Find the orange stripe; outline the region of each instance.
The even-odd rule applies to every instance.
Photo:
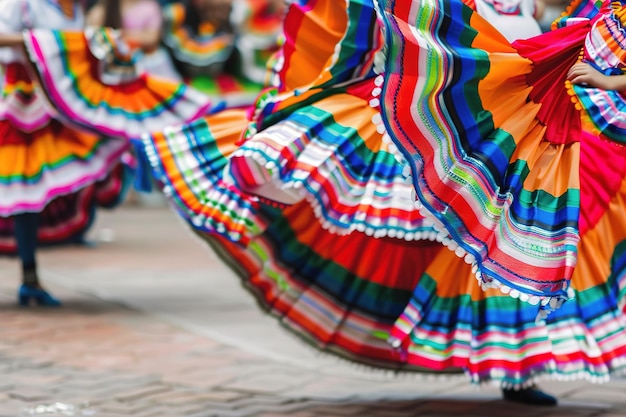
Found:
[[[285,88],[292,89],[303,86],[315,80],[321,72],[334,52],[335,46],[342,38],[347,27],[347,17],[346,6],[343,1],[322,1],[318,0],[312,10],[307,12],[303,11],[299,14],[293,13],[296,6],[292,5],[290,11],[289,18],[285,23],[285,32],[296,32],[288,26],[299,26],[296,35],[294,50],[290,49],[288,44],[284,47],[290,50],[289,56],[285,56],[287,68],[285,75]]]
[[[10,142],[0,146],[0,175],[4,176],[13,175],[22,175],[31,176],[37,174],[44,165],[52,164],[69,157],[85,159],[95,147],[98,141],[98,137],[69,128],[56,123],[52,123],[41,129],[29,134],[24,133],[10,126],[9,122],[1,122],[2,126],[0,130],[7,140],[8,136],[15,138]]]

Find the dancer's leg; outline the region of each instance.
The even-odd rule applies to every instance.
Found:
[[[22,213],[14,217],[14,231],[17,244],[18,254],[22,263],[22,285],[19,290],[18,295],[18,300],[21,305],[28,306],[33,300],[37,305],[52,306],[59,306],[62,304],[42,288],[39,282],[36,261],[37,235],[39,223],[39,213]]]
[[[37,233],[39,220],[39,213],[22,213],[14,216],[14,228],[18,254],[21,261],[23,274],[22,284],[32,287],[39,287],[36,263]]]

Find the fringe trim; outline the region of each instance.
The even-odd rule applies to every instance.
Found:
[[[273,183],[283,190],[295,190],[301,198],[306,200],[313,209],[316,216],[323,228],[334,234],[345,235],[357,231],[376,238],[388,237],[414,241],[427,239],[432,241],[436,239],[436,232],[432,231],[429,220],[422,223],[417,230],[412,223],[396,217],[391,218],[386,222],[379,217],[369,218],[365,212],[357,212],[352,221],[347,213],[340,216],[330,216],[316,196],[320,194],[313,193],[305,188],[303,180],[291,180],[284,182],[280,177],[280,170],[286,166],[287,160],[280,158],[280,153],[269,146],[256,142],[252,148],[237,150],[232,156],[251,158],[261,167],[263,167]],[[382,140],[391,148],[397,150],[389,138],[385,139],[381,131],[384,127],[379,112],[372,120],[376,125],[376,129],[381,135]],[[406,211],[411,211],[415,209],[410,204],[400,208]],[[370,100],[370,106],[379,99],[374,98]],[[274,160],[267,159],[266,155],[274,155]],[[378,88],[378,95],[382,90]],[[390,223],[397,223],[393,227]]]
[[[258,226],[254,220],[261,220],[256,216],[250,216],[247,214],[237,219],[230,217],[233,221],[233,223],[218,221],[211,217],[200,215],[189,215],[189,213],[183,213],[177,209],[174,200],[174,191],[172,187],[166,185],[161,188],[168,201],[171,208],[176,212],[178,216],[184,217],[196,227],[205,227],[210,228],[213,232],[222,236],[234,242],[245,244],[250,240],[250,236],[258,235],[264,230],[265,224]],[[143,148],[150,163],[154,175],[161,183],[161,170],[159,166],[159,159],[149,134],[142,135]],[[253,205],[256,201],[256,197],[250,195],[250,200]],[[240,226],[241,231],[233,230],[232,225]],[[251,226],[246,223],[245,218],[250,219]],[[241,212],[238,210],[232,209],[232,211]],[[217,210],[217,206],[212,208]]]

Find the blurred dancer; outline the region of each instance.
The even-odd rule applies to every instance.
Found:
[[[217,100],[224,100],[229,107],[251,105],[256,96],[267,83],[266,76],[267,61],[278,48],[277,44],[283,17],[282,3],[272,0],[194,0],[170,5],[164,11],[166,22],[163,41],[170,51],[180,72],[191,85]]]
[[[35,255],[38,239],[53,241],[84,232],[93,216],[93,199],[113,201],[118,197],[121,186],[119,164],[123,154],[129,147],[129,140],[156,128],[188,122],[206,113],[210,105],[208,98],[182,85],[151,77],[138,70],[124,44],[109,30],[89,30],[83,33],[84,15],[82,3],[65,0],[8,0],[0,2],[0,57],[5,67],[5,74],[0,129],[0,216],[13,223],[0,231],[14,231],[17,252],[22,262],[23,282],[18,295],[18,303],[57,306],[61,303],[43,289],[39,281]]]
[[[0,106],[0,214],[5,232],[13,229],[16,249],[22,264],[22,283],[17,298],[22,306],[32,302],[47,306],[57,306],[61,303],[42,288],[40,284],[35,254],[39,239],[52,242],[67,239],[84,232],[92,218],[97,192],[113,193],[109,197],[115,199],[120,189],[120,177],[114,178],[122,155],[129,147],[125,140],[103,139],[68,126],[61,121],[34,81],[23,48],[1,48],[0,57],[4,71],[3,84],[3,99]],[[0,33],[19,33],[24,30],[39,28],[50,29],[83,29],[84,19],[81,3],[70,0],[3,0],[0,4]],[[13,244],[5,233],[4,250],[12,250]]]
[[[545,4],[545,10],[543,14],[539,20],[540,26],[543,32],[551,30],[552,23],[562,14],[570,3],[570,1],[566,0],[543,0]]]
[[[87,25],[101,27],[110,27],[116,29],[122,29],[124,40],[134,49],[142,52],[138,57],[140,66],[148,73],[159,76],[175,81],[180,81],[181,79],[166,49],[160,45],[163,25],[162,9],[155,0],[102,0],[90,9],[87,16]]]
[[[545,5],[544,0],[464,0],[465,3],[488,21],[511,42],[520,39],[525,39],[538,35],[542,32],[538,22],[543,16],[545,9]]]

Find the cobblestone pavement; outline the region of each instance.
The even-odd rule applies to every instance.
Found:
[[[45,250],[40,257],[43,280],[66,303],[63,309],[22,309],[15,307],[14,295],[18,280],[18,267],[15,261],[0,259],[0,417],[37,416],[153,417],[170,416],[338,417],[347,416],[398,417],[408,416],[531,417],[626,417],[625,380],[618,380],[601,386],[578,382],[543,382],[542,387],[560,397],[561,405],[555,408],[532,407],[501,402],[497,388],[487,387],[476,390],[464,378],[396,377],[368,372],[314,353],[256,310],[250,296],[238,287],[237,279],[208,251],[194,241],[167,210],[125,208],[100,217],[93,236],[101,242],[96,249],[76,247]]]

